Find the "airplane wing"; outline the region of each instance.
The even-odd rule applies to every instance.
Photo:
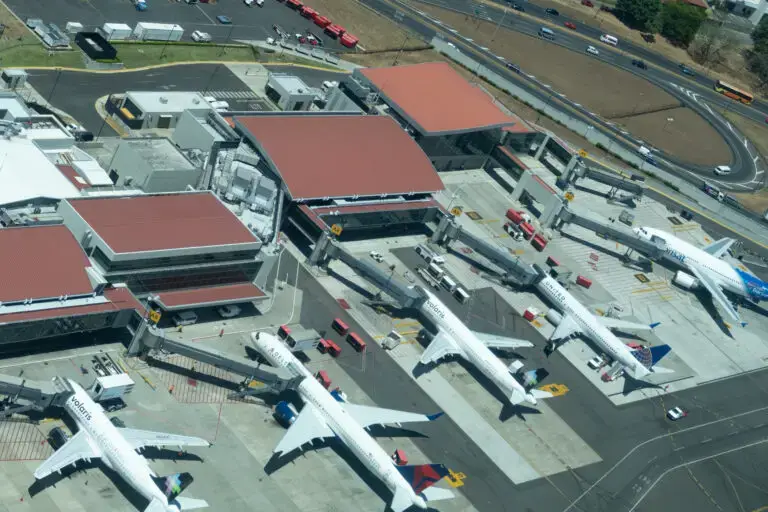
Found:
[[[467,357],[462,350],[454,341],[450,336],[446,335],[442,332],[439,332],[429,345],[422,355],[420,360],[421,364],[429,364],[438,361],[443,358],[455,354],[465,358]]]
[[[313,405],[307,403],[302,410],[295,421],[289,428],[287,432],[274,450],[274,453],[289,453],[307,443],[319,438],[332,437],[336,434],[333,431],[320,416]]]
[[[571,316],[566,314],[558,325],[554,332],[550,338],[552,340],[557,340],[569,337],[574,334],[580,333],[580,330],[578,326]]]
[[[196,437],[192,437],[179,435],[126,428],[117,429],[127,442],[132,445],[135,450],[139,450],[147,446],[158,447],[202,446],[207,447],[211,444],[203,439]]]
[[[736,311],[718,284],[709,277],[706,273],[701,271],[696,265],[689,264],[687,267],[695,276],[699,281],[709,292],[713,298],[728,315],[733,320],[745,325],[740,316]]]
[[[74,436],[44,462],[37,469],[34,473],[35,479],[41,479],[46,477],[55,472],[59,472],[64,468],[81,460],[88,461],[95,458],[99,458],[101,454],[95,451],[85,431],[78,431]]]
[[[342,406],[358,424],[364,427],[372,425],[397,424],[413,422],[418,422],[431,421],[442,415],[441,413],[433,415],[427,415],[396,410],[347,403],[343,403]]]
[[[508,349],[523,348],[529,348],[535,346],[529,341],[511,338],[473,331],[473,332],[481,342],[490,348]]]
[[[728,238],[724,238],[707,245],[701,249],[714,257],[719,258],[735,243],[735,239]]]
[[[659,323],[647,324],[639,323],[601,316],[594,316],[598,321],[606,327],[610,329],[616,329],[623,330],[627,329],[634,330],[651,330],[656,327]]]

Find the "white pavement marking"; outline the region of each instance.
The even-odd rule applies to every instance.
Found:
[[[196,4],[197,9],[210,21],[212,25],[216,25],[216,23],[211,17],[206,14],[205,10],[203,10],[199,4]]]
[[[485,421],[469,403],[435,370],[420,376],[417,380],[411,372],[420,357],[416,348],[412,345],[401,345],[396,349],[397,353],[392,358],[437,404],[469,437],[513,483],[518,484],[542,477],[519,453],[515,451],[499,433]]]
[[[683,463],[668,469],[661,474],[640,497],[628,512],[633,512],[658,483],[660,481],[669,473],[678,469],[707,460],[739,451],[768,442],[768,438],[767,438],[739,447],[728,450],[704,457],[691,461]]]
[[[647,440],[637,445],[618,461],[602,476],[588,488],[566,508],[562,512],[567,512],[596,487],[613,471],[636,451],[648,444],[667,437],[676,436],[706,427],[752,414],[768,410],[768,406],[766,406],[730,416],[722,418],[698,425],[660,435]]]

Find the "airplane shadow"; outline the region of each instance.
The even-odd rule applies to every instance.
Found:
[[[452,248],[448,248],[448,252],[452,254],[459,259],[463,261],[472,267],[474,267],[483,272],[489,274],[496,276],[500,276],[502,274],[497,270],[495,270],[488,267],[465,254]]]
[[[628,375],[625,372],[623,376],[624,382],[622,393],[625,397],[626,396],[635,391],[643,389],[663,389],[662,385],[650,383],[648,382],[637,380]]]
[[[333,277],[343,284],[363,297],[370,300],[374,298],[369,291],[355,283],[349,280],[349,279],[342,275],[329,268],[327,272],[328,272],[328,276]]]
[[[559,233],[565,238],[578,243],[587,247],[595,251],[600,252],[608,256],[621,260],[624,256],[623,254],[613,250],[605,248],[599,245],[585,240],[581,238],[562,231]]]

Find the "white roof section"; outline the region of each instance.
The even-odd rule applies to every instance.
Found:
[[[290,94],[306,94],[311,92],[312,88],[305,83],[302,79],[296,76],[283,74],[276,74],[272,73],[269,78],[273,81],[281,86],[284,90]]]
[[[9,139],[0,140],[0,205],[15,203],[29,200],[40,197],[59,199],[79,196],[79,192],[73,185],[32,141],[22,136],[16,136]]]
[[[92,186],[112,186],[114,185],[107,172],[101,166],[98,161],[83,151],[76,147],[72,147],[72,152],[71,165],[79,175],[78,178],[82,177],[86,183]]]
[[[142,112],[149,113],[180,113],[186,110],[201,111],[209,111],[213,109],[199,92],[168,91],[156,92],[128,91],[125,96],[138,107]]]
[[[27,108],[15,94],[11,95],[4,95],[0,96],[0,110],[5,110],[6,112],[5,118],[11,120],[31,118],[31,113]],[[12,69],[7,71],[13,71]]]

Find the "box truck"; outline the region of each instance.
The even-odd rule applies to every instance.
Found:
[[[184,31],[181,26],[174,24],[165,24],[157,23],[140,22],[136,26],[133,32],[134,38],[141,41],[167,41],[172,42],[181,40]]]

